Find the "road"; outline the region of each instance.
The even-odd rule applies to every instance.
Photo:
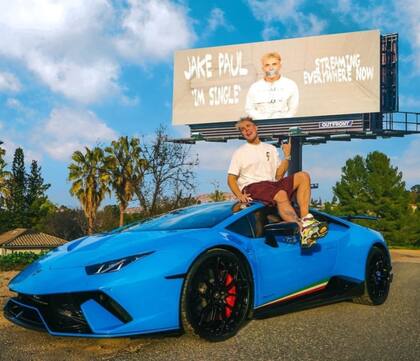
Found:
[[[0,318],[0,360],[4,361],[107,360],[123,361],[156,360],[302,360],[379,360],[383,361],[410,360],[420,360],[420,263],[394,261],[394,280],[389,298],[384,305],[375,307],[364,306],[346,302],[321,307],[262,320],[251,321],[233,338],[221,343],[210,343],[185,336],[165,336],[123,339],[97,340],[53,337],[46,334],[20,328]]]

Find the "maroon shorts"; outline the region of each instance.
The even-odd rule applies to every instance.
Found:
[[[284,190],[287,194],[290,201],[291,200],[294,192],[293,187],[294,179],[294,175],[282,178],[280,181],[263,181],[251,184],[245,187],[242,192],[250,194],[251,198],[255,200],[261,201],[268,205],[275,205],[274,197],[280,190]]]

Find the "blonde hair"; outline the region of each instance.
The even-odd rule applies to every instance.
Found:
[[[235,128],[239,131],[240,131],[240,127],[241,123],[245,122],[243,121],[248,121],[254,124],[255,125],[256,125],[255,121],[250,117],[248,116],[240,118],[237,122],[236,121]]]
[[[271,52],[264,54],[261,59],[262,65],[264,65],[265,58],[266,59],[272,57],[278,59],[280,63],[282,59],[281,58],[280,54],[277,52]]]

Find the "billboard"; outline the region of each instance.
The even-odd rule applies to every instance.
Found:
[[[366,31],[235,45],[177,51],[174,60],[173,125],[186,125],[216,123],[234,121],[248,114],[255,119],[275,119],[332,115],[380,112],[380,34],[379,30]]]

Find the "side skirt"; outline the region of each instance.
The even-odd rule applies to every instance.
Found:
[[[264,306],[254,309],[253,317],[257,319],[265,318],[297,311],[314,307],[351,299],[351,298],[362,295],[364,290],[364,282],[359,283],[338,277],[332,277],[324,289],[300,296],[292,299],[285,297],[281,298],[278,302],[272,302]]]

